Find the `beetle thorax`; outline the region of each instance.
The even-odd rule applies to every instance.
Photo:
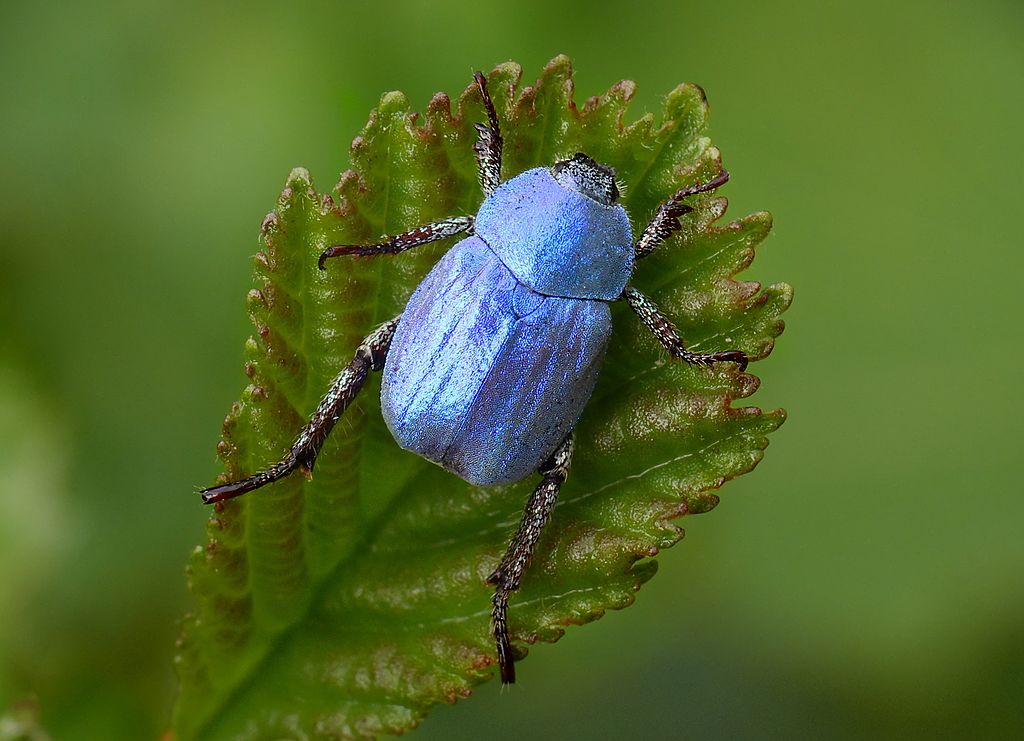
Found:
[[[614,202],[617,195],[613,172],[582,154],[553,166],[528,170],[504,183],[485,199],[475,219],[474,230],[523,284],[544,295],[611,301],[620,296],[632,272],[633,259],[632,236],[628,215],[621,205]]]

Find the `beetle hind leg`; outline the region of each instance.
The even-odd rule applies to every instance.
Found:
[[[706,367],[718,362],[736,362],[741,372],[747,368],[748,356],[741,351],[733,350],[705,353],[698,353],[686,349],[684,342],[674,325],[658,308],[650,298],[632,287],[627,287],[622,296],[633,310],[673,358],[698,366]]]
[[[499,565],[488,578],[488,582],[496,586],[492,604],[492,630],[495,639],[502,684],[515,683],[515,670],[507,620],[507,610],[509,597],[519,589],[521,577],[530,562],[544,526],[555,506],[561,485],[566,481],[573,451],[573,442],[571,432],[547,461],[537,470],[543,477],[528,501],[519,527]]]
[[[323,444],[341,415],[361,390],[371,370],[378,371],[382,368],[398,323],[399,316],[380,326],[363,340],[357,349],[354,358],[338,375],[307,424],[301,431],[291,449],[281,461],[259,472],[241,480],[207,488],[200,492],[204,503],[209,504],[233,498],[252,491],[285,477],[300,469],[310,478],[317,457]]]

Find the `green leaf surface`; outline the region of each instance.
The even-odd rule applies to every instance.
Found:
[[[322,451],[312,482],[299,475],[217,507],[208,523],[208,544],[196,550],[187,569],[198,609],[185,619],[177,662],[181,685],[175,726],[178,739],[359,738],[411,729],[439,702],[453,702],[496,674],[489,622],[491,588],[484,582],[504,551],[536,479],[505,487],[477,488],[395,445],[379,415],[379,378],[375,378],[343,418]],[[273,211],[263,221],[248,310],[258,332],[246,343],[248,386],[227,417],[219,451],[231,480],[278,460],[363,336],[399,312],[418,282],[454,240],[379,259],[335,259],[320,273],[316,257],[331,244],[368,242],[449,215],[474,214],[481,200],[473,154],[474,122],[486,120],[478,91],[470,85],[453,115],[448,97],[438,93],[420,116],[401,93],[386,93],[351,150],[351,165],[330,194],[320,194],[303,168],[292,171]],[[713,509],[722,482],[753,469],[785,414],[732,405],[757,390],[758,380],[727,363],[709,370],[673,363],[626,306],[613,304],[615,331],[597,390],[578,427],[574,466],[520,593],[510,603],[510,626],[517,645],[558,639],[566,629],[633,603],[637,589],[656,572],[654,556],[683,537],[675,519]],[[570,62],[558,56],[533,86],[520,87],[520,68],[511,62],[494,69],[488,80],[506,139],[503,177],[583,151],[616,168],[635,227],[642,227],[665,198],[682,186],[717,174],[721,156],[705,135],[708,109],[701,89],[683,84],[667,95],[662,115],[625,122],[634,83],[624,82],[576,107]],[[727,205],[720,193],[697,196],[679,234],[639,265],[632,283],[655,299],[696,350],[740,349],[756,360],[770,353],[792,295],[789,286],[735,281],[772,225],[767,212],[719,225]]]

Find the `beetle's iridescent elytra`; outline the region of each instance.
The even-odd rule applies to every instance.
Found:
[[[516,591],[567,475],[572,455],[572,431],[594,389],[611,332],[610,302],[624,299],[674,358],[702,366],[726,360],[745,368],[748,358],[738,350],[698,354],[687,350],[674,326],[647,297],[628,284],[635,265],[681,226],[678,218],[692,210],[683,200],[726,183],[728,173],[680,190],[665,202],[634,241],[627,213],[620,204],[614,171],[583,154],[501,181],[502,141],[498,119],[482,73],[474,75],[489,122],[475,125],[480,136],[474,147],[485,198],[476,215],[451,217],[369,245],[335,245],[319,256],[321,270],[329,259],[343,255],[386,256],[458,234],[467,234],[437,264],[412,295],[403,313],[366,336],[349,365],[342,369],[283,460],[245,479],[205,489],[202,498],[208,504],[245,494],[299,470],[310,474],[325,438],[373,371],[382,371],[381,413],[397,443],[476,485],[515,482],[537,472],[542,478],[527,504],[518,530],[488,581],[495,586],[491,624],[503,683],[516,680],[507,622],[508,598]]]

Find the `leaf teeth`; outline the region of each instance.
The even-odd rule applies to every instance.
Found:
[[[266,216],[261,224],[260,230],[261,236],[265,239],[269,238],[270,235],[278,230],[280,225],[276,211],[272,211],[266,215]]]
[[[392,91],[384,94],[381,98],[378,108],[378,115],[390,115],[403,114],[408,112],[411,104],[405,94],[399,91]]]
[[[311,177],[307,169],[303,167],[294,167],[291,171],[286,182],[286,189],[290,189],[296,193],[308,191],[312,184]]]
[[[442,92],[437,92],[431,99],[427,107],[427,116],[428,120],[433,117],[440,116],[450,120],[452,118],[451,101],[448,95]]]
[[[473,487],[395,446],[386,431],[371,390],[339,422],[308,483],[298,475],[243,498],[217,504],[207,526],[208,545],[193,552],[187,570],[198,611],[184,621],[176,666],[182,685],[176,719],[177,738],[264,737],[366,737],[413,728],[438,702],[453,702],[495,674],[486,578],[499,560],[533,483],[486,489]],[[477,86],[469,84],[454,108],[447,94],[435,94],[419,119],[402,93],[386,93],[351,147],[351,168],[343,172],[331,194],[318,194],[305,168],[291,171],[275,208],[260,223],[260,249],[246,306],[257,332],[245,345],[247,386],[226,419],[219,452],[232,479],[279,458],[335,373],[370,328],[400,312],[410,293],[447,245],[424,247],[388,260],[351,260],[321,274],[315,259],[329,244],[360,244],[446,215],[474,212],[481,200],[472,148],[483,112]],[[597,392],[577,430],[576,462],[521,591],[511,603],[510,627],[519,642],[554,641],[567,629],[629,605],[657,567],[652,557],[684,536],[675,519],[712,510],[722,483],[753,468],[785,413],[731,405],[757,391],[758,377],[729,368],[697,369],[669,362],[621,306],[612,306],[616,328]],[[709,104],[701,88],[682,84],[666,96],[662,117],[625,118],[636,85],[624,80],[576,108],[570,60],[561,54],[546,65],[534,85],[523,86],[519,64],[498,64],[489,74],[489,88],[503,126],[506,176],[580,150],[616,168],[634,224],[643,224],[660,202],[684,185],[719,173],[722,155],[706,136]],[[790,287],[734,280],[772,226],[764,211],[720,226],[728,202],[720,195],[695,196],[678,236],[639,265],[634,281],[672,317],[692,347],[743,350],[753,359],[766,357],[784,326],[780,316],[793,298]]]

